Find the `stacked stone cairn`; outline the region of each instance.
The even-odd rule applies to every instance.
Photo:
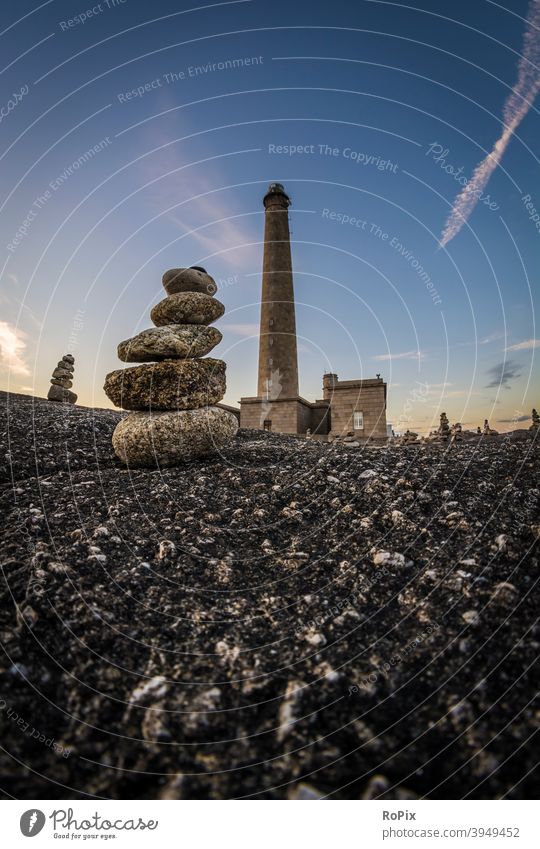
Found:
[[[450,437],[450,427],[448,417],[444,411],[440,416],[440,424],[437,432],[438,436],[441,441],[447,441]]]
[[[77,393],[70,391],[73,384],[74,362],[74,357],[70,354],[65,354],[58,363],[52,374],[51,383],[47,397],[48,400],[73,404],[77,401]]]
[[[535,432],[540,430],[540,414],[538,414],[537,410],[533,408],[531,416],[532,419],[532,423],[528,430]]]
[[[463,429],[461,423],[457,422],[451,426],[450,432],[451,434],[451,442],[454,443],[463,440]]]
[[[400,443],[401,445],[414,444],[418,442],[418,433],[414,432],[409,429],[408,428],[401,438]]]
[[[438,443],[442,442],[445,443],[449,441],[451,437],[451,430],[448,418],[445,412],[440,414],[440,422],[439,427],[435,430],[430,432],[428,436],[424,437],[424,442],[431,443]]]
[[[114,450],[121,461],[130,466],[171,466],[183,461],[211,454],[228,444],[237,432],[238,422],[234,414],[215,405],[223,398],[226,389],[225,374],[226,364],[221,360],[205,357],[222,339],[220,331],[208,325],[223,315],[225,307],[213,296],[218,289],[213,279],[202,267],[170,269],[163,276],[163,283],[167,296],[152,308],[151,316],[154,326],[119,344],[118,355],[123,362],[143,364],[111,372],[105,379],[104,391],[114,404],[132,412],[117,425],[112,438]]]
[[[494,429],[492,429],[489,425],[488,419],[485,419],[484,422],[483,430],[482,432],[483,436],[496,436],[498,435],[498,431]]]

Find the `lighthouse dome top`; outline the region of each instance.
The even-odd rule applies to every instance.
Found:
[[[272,197],[281,196],[286,202],[286,206],[290,205],[290,199],[285,190],[283,184],[277,182],[273,182],[269,184],[268,190],[265,196],[265,200],[268,198]]]

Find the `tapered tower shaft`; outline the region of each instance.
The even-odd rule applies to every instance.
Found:
[[[258,382],[258,396],[271,400],[296,397],[299,393],[295,311],[288,211],[290,200],[281,184],[272,182],[264,199],[265,213],[265,223],[261,310]]]

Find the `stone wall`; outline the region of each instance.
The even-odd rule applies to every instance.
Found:
[[[312,430],[312,408],[310,404],[301,399],[298,404],[298,428],[297,432],[302,434],[306,433],[308,429]]]
[[[323,402],[313,404],[300,397],[268,401],[254,396],[253,398],[242,398],[240,402],[240,424],[242,428],[264,429],[264,421],[271,422],[269,429],[273,432],[277,432],[297,434],[305,434],[309,428],[313,432],[318,429],[319,434],[327,432],[325,415],[329,406]]]
[[[324,399],[311,403],[300,397],[280,399],[276,401],[267,401],[257,397],[241,398],[240,427],[245,428],[263,429],[265,421],[270,422],[270,431],[305,435],[309,427],[312,434],[320,434],[343,435],[352,431],[359,440],[386,440],[386,384],[380,379],[339,381],[336,375],[325,375],[323,381]],[[353,413],[360,410],[364,417],[364,426],[362,430],[354,430]]]
[[[331,428],[331,410],[327,401],[316,401],[311,406],[311,428],[312,434],[325,435],[329,433]]]
[[[359,440],[378,439],[386,439],[386,385],[382,379],[375,379],[344,381],[339,381],[336,375],[325,375],[323,379],[324,399],[330,402],[331,408],[331,435],[342,435],[352,431]],[[364,420],[364,427],[360,430],[354,430],[354,419],[353,415],[355,411],[363,412]]]
[[[287,399],[272,402],[259,398],[241,398],[241,405],[240,426],[243,428],[264,429],[264,421],[270,422],[270,430],[274,432],[291,433],[298,433],[299,405],[297,399]]]

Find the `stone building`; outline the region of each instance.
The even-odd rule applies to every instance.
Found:
[[[296,434],[310,433],[324,439],[351,433],[360,441],[387,439],[386,414],[386,383],[379,377],[363,380],[339,380],[337,374],[326,374],[323,378],[323,398],[312,403],[299,396],[299,389],[294,292],[288,210],[291,201],[280,183],[272,183],[264,198],[265,222],[257,396],[242,398],[240,402],[240,427]]]

